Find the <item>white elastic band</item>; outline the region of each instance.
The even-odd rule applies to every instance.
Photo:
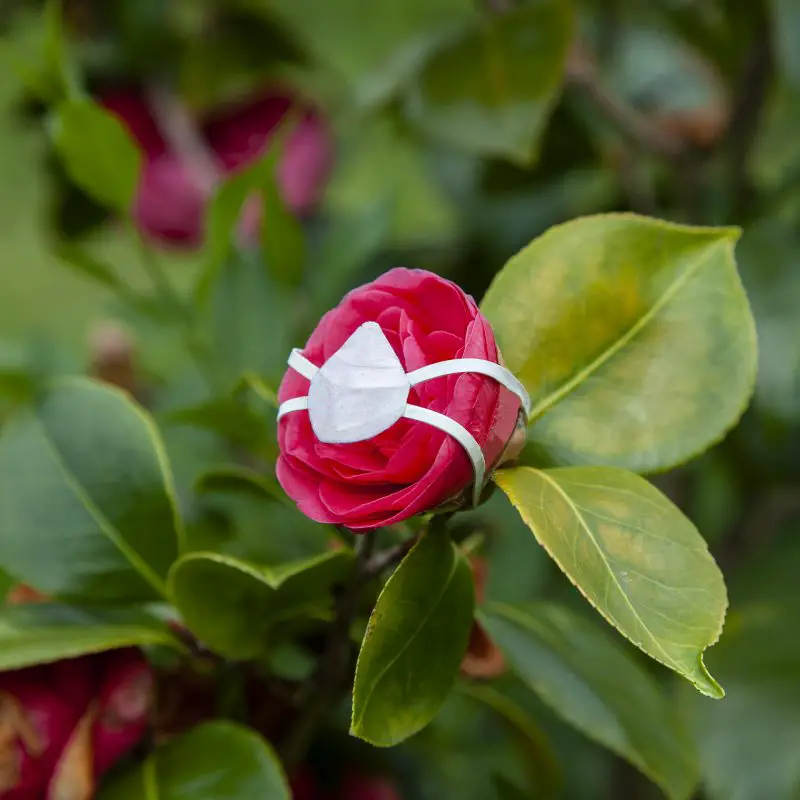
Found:
[[[287,413],[308,409],[308,396],[303,397],[298,397],[287,400],[280,404],[277,417],[278,422]]]
[[[301,375],[311,381],[318,371],[318,367],[308,360],[305,357],[298,348],[294,348],[291,353],[288,360],[288,365]]]
[[[454,438],[464,449],[472,464],[474,473],[473,496],[473,506],[477,505],[482,491],[486,469],[485,460],[480,445],[467,429],[446,415],[419,406],[408,404],[403,414],[404,418],[425,423],[437,428]]]
[[[407,374],[411,387],[434,378],[463,373],[476,373],[492,378],[513,393],[519,398],[527,416],[529,417],[532,406],[528,393],[524,386],[508,369],[497,363],[475,358],[461,358],[434,363],[413,371]]]
[[[410,387],[429,380],[450,375],[468,373],[481,374],[498,382],[518,397],[528,416],[531,410],[531,400],[524,386],[508,369],[497,363],[475,358],[461,358],[431,364],[406,374]],[[486,464],[480,445],[465,427],[444,414],[419,406],[406,404],[402,417],[428,424],[453,437],[463,448],[470,460],[474,471],[473,505],[477,505],[482,491],[486,472]],[[299,349],[293,349],[288,360],[288,366],[310,381],[315,377],[320,368],[308,360]],[[277,420],[289,413],[308,409],[308,396],[286,400],[279,406]]]

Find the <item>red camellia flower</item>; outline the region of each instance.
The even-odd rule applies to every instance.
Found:
[[[127,649],[0,674],[0,797],[4,800],[91,800],[99,779],[140,741],[146,732],[153,695],[153,676],[149,665],[138,650]]]
[[[280,421],[277,475],[282,486],[304,513],[316,521],[365,530],[390,524],[431,509],[464,494],[474,483],[474,468],[464,448],[451,435],[426,423],[402,417],[373,438],[341,444],[323,443],[315,434],[308,413],[287,413]],[[501,360],[491,326],[472,299],[455,284],[427,271],[396,268],[369,284],[352,291],[320,321],[301,353],[315,367],[322,367],[364,323],[377,324],[406,373],[452,359],[478,359],[496,364]],[[498,382],[483,374],[465,373],[433,378],[411,387],[407,403],[441,413],[467,430],[481,451],[487,470],[498,462],[517,425],[521,399]],[[310,380],[290,367],[280,385],[280,402],[309,395]]]
[[[214,114],[199,124],[196,132],[210,164],[194,164],[188,154],[175,151],[166,132],[161,129],[144,97],[139,92],[120,91],[101,97],[101,103],[122,121],[143,150],[145,162],[134,211],[138,226],[151,240],[178,247],[193,248],[202,243],[206,206],[219,180],[247,166],[263,154],[274,132],[288,111],[298,108],[297,100],[284,92],[267,93],[256,99]],[[307,213],[316,205],[327,178],[332,156],[331,138],[326,125],[316,113],[301,106],[299,120],[288,139],[277,173],[285,201],[298,214]],[[254,235],[259,219],[258,208],[250,205],[245,208],[242,224],[245,234]]]

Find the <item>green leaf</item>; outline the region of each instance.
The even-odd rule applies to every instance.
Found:
[[[559,715],[594,740],[626,759],[659,785],[671,800],[685,800],[692,795],[698,776],[697,760],[691,739],[681,726],[672,704],[655,681],[603,632],[568,609],[550,604],[540,604],[524,610],[497,603],[481,617],[496,643],[505,653],[513,670]]]
[[[507,366],[522,380],[531,394],[534,407],[528,441],[557,464],[599,463],[643,472],[668,468],[689,459],[720,439],[741,415],[753,388],[756,366],[755,329],[731,252],[738,233],[735,229],[685,227],[627,214],[612,214],[582,218],[551,229],[511,259],[493,282],[481,306],[492,324]]]
[[[221,493],[243,494],[274,501],[285,502],[286,498],[280,486],[274,478],[246,468],[233,465],[209,470],[200,475],[195,485],[195,490],[198,494]]]
[[[244,204],[254,191],[257,185],[257,175],[261,166],[259,162],[249,169],[241,171],[219,184],[209,204],[206,216],[204,263],[196,290],[197,303],[203,304],[210,294],[221,271],[234,252],[236,243],[236,232]]]
[[[362,0],[338,0],[334,5],[327,0],[271,0],[268,7],[314,57],[346,83],[358,105],[372,105],[387,99],[414,73],[432,47],[454,28],[477,15],[475,5],[467,0],[407,0],[402,5],[392,0],[373,0],[369,6],[370,19],[369,36],[364,35],[364,6]]]
[[[43,79],[52,89],[52,94],[46,95],[43,99],[50,101],[57,101],[67,97],[77,97],[79,89],[79,84],[77,72],[68,51],[64,29],[63,8],[65,0],[47,0],[44,10],[44,24],[45,32],[43,53],[44,61],[44,74]]]
[[[800,609],[800,596],[797,591],[797,577],[800,566],[800,541],[796,522],[786,526],[771,544],[762,541],[732,568],[730,577],[731,609],[724,637],[708,656],[711,666],[725,683],[727,695],[723,703],[714,703],[687,691],[679,697],[699,750],[704,794],[710,800],[796,800],[800,786],[800,763],[797,758],[797,743],[800,738],[800,638],[793,634]]]
[[[271,377],[282,376],[291,346],[291,312],[295,298],[283,287],[272,280],[257,253],[242,252],[227,261],[214,282],[209,300],[209,324],[220,365],[221,378],[226,385],[234,386],[247,374]]]
[[[291,114],[273,134],[268,148],[264,155],[247,168],[236,173],[218,186],[207,210],[203,266],[196,290],[197,301],[202,304],[210,295],[227,263],[237,263],[238,228],[246,202],[260,198],[262,205],[261,239],[268,275],[286,284],[293,285],[300,281],[305,259],[305,243],[302,229],[298,221],[287,208],[283,200],[277,176],[277,165],[282,155],[285,143],[296,119]]]
[[[504,156],[523,164],[529,164],[536,156],[539,139],[557,97],[572,36],[572,17],[568,4],[562,0],[541,0],[529,6],[523,6],[501,15],[488,15],[437,51],[428,61],[419,80],[409,92],[408,111],[425,129],[455,146],[486,156]]]
[[[479,683],[470,683],[459,686],[463,693],[491,709],[507,722],[512,732],[516,734],[524,761],[531,769],[535,783],[533,789],[538,793],[532,796],[552,797],[563,789],[563,777],[554,753],[544,733],[527,713],[495,686]]]
[[[10,343],[0,342],[0,397],[6,397],[16,401],[28,400],[35,394],[37,383],[37,371],[32,354],[27,347]]]
[[[352,558],[351,551],[340,550],[326,553],[309,559],[268,567],[213,553],[193,553],[185,556],[176,563],[170,576],[170,596],[180,611],[188,627],[206,644],[227,657],[237,659],[254,659],[265,655],[271,644],[270,637],[277,625],[303,617],[317,617],[327,614],[332,604],[331,587],[346,575]]]
[[[256,732],[231,722],[216,721],[203,724],[160,747],[141,765],[136,765],[104,784],[99,794],[99,800],[254,800],[291,800],[291,794],[281,764],[270,745]]]
[[[266,420],[253,409],[245,399],[231,396],[222,396],[191,406],[186,406],[166,411],[160,416],[160,420],[166,425],[193,427],[213,432],[237,444],[247,448],[249,452],[274,452],[275,445]]]
[[[697,530],[667,498],[640,476],[612,468],[592,467],[561,468],[543,471],[522,467],[497,472],[495,479],[547,552],[586,598],[617,629],[650,656],[690,680],[701,693],[717,698],[725,694],[703,665],[702,652],[719,638],[727,605],[724,579]]]
[[[131,290],[119,277],[110,265],[88,252],[79,245],[72,242],[60,242],[56,248],[56,254],[62,262],[84,276],[105,287],[120,293],[127,293]]]
[[[33,406],[17,411],[0,432],[0,565],[20,580],[49,595],[107,601],[131,601],[157,598],[164,594],[166,575],[178,552],[182,531],[175,504],[171,475],[160,437],[150,418],[121,392],[85,379],[58,380]]]
[[[141,153],[120,121],[112,114],[90,100],[67,100],[59,105],[53,123],[53,141],[69,176],[78,186],[100,202],[116,210],[127,214],[135,197],[141,166]]]
[[[795,625],[796,613],[771,615],[756,607],[744,608],[739,618],[732,618],[731,628],[713,654],[713,664],[727,684],[728,695],[723,703],[715,703],[701,697],[684,696],[684,707],[699,751],[702,776],[707,796],[712,800],[796,800],[800,786],[800,765],[797,758],[797,742],[800,735],[800,685],[796,679],[800,668],[800,644],[796,636],[786,635]]]
[[[278,283],[289,286],[295,286],[301,283],[306,261],[305,239],[303,229],[297,217],[293,214],[284,201],[277,175],[277,164],[283,153],[283,148],[273,143],[267,161],[268,168],[260,184],[262,204],[261,241],[263,255],[268,272]]]
[[[101,609],[85,609],[49,603],[35,603],[10,606],[0,609],[0,670],[11,670],[109,650],[135,646],[165,646],[182,651],[183,645],[165,623],[142,612],[129,610]]]
[[[416,544],[387,582],[371,615],[358,660],[353,695],[352,734],[376,746],[392,746],[414,734],[427,725],[439,711],[454,683],[468,643],[475,602],[473,577],[469,565],[442,529],[433,529]]]
[[[332,215],[355,216],[366,215],[380,206],[392,210],[387,221],[389,244],[398,247],[422,247],[447,241],[455,235],[458,222],[451,200],[434,180],[419,144],[391,120],[383,116],[375,116],[361,125],[343,142],[341,159],[326,193],[326,202]]]
[[[310,260],[311,273],[309,290],[313,297],[315,310],[320,316],[337,303],[346,291],[353,287],[357,275],[377,254],[388,239],[391,216],[391,203],[372,203],[348,215],[337,215],[331,219],[319,245],[319,249]]]
[[[800,10],[794,0],[769,0],[768,5],[771,11],[769,15],[773,25],[773,32],[780,64],[784,78],[793,86],[800,86],[800,56],[798,52],[797,43],[800,32]]]

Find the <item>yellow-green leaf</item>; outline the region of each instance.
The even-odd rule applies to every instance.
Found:
[[[617,466],[641,472],[664,469],[687,460],[721,438],[740,416],[753,389],[756,367],[755,331],[752,316],[732,258],[737,229],[686,227],[624,213],[586,217],[553,228],[512,258],[497,276],[481,305],[493,325],[507,366],[524,382],[534,400],[529,439],[537,454],[556,464],[591,463]]]
[[[498,471],[495,478],[541,544],[580,591],[605,618],[644,652],[691,681],[700,692],[714,698],[725,694],[703,665],[702,652],[719,638],[728,601],[723,578],[700,534],[673,504],[643,478],[615,468],[577,467],[542,471],[526,467]]]

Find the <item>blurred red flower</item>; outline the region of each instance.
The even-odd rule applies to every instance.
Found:
[[[199,246],[203,239],[205,210],[218,182],[252,163],[263,154],[276,129],[290,110],[299,111],[299,119],[288,138],[278,170],[278,178],[285,202],[298,215],[306,214],[316,206],[326,183],[332,159],[332,140],[327,126],[319,114],[286,92],[268,92],[241,104],[222,109],[197,122],[195,133],[204,153],[203,164],[193,160],[190,152],[180,152],[169,133],[162,128],[145,96],[139,91],[120,90],[100,96],[100,102],[124,123],[143,151],[144,165],[134,209],[134,217],[141,231],[150,239],[161,244],[190,249]],[[244,236],[255,236],[260,216],[258,205],[246,204],[241,223]]]
[[[99,778],[141,741],[147,730],[154,691],[153,673],[139,650],[125,649],[0,674],[0,797],[4,800],[91,800]]]

